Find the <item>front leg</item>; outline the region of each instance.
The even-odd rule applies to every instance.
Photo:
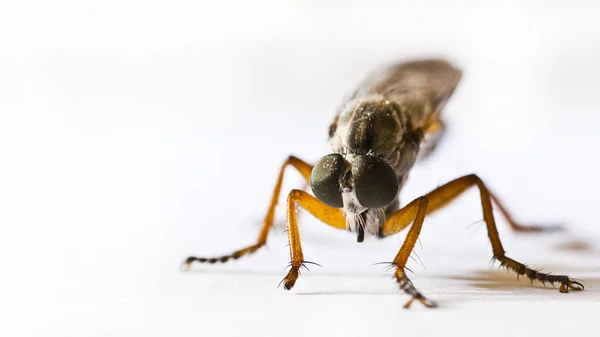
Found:
[[[327,205],[308,193],[300,190],[294,189],[289,193],[287,201],[287,226],[291,259],[290,266],[290,270],[287,275],[282,281],[285,289],[290,290],[294,286],[296,281],[300,274],[300,268],[305,267],[305,264],[313,262],[304,261],[297,221],[297,216],[295,207],[297,203],[318,219],[331,226],[342,230],[346,230],[346,223],[345,218],[341,210]]]
[[[394,259],[392,264],[397,268],[394,276],[401,290],[411,297],[404,307],[409,308],[413,301],[417,300],[427,307],[432,308],[438,306],[435,302],[428,299],[414,287],[412,281],[407,277],[404,269],[410,254],[419,235],[428,207],[428,198],[423,196],[416,199],[401,209],[396,212],[386,220],[383,228],[384,230],[390,227],[397,228],[404,228],[412,223],[413,224],[402,246]]]

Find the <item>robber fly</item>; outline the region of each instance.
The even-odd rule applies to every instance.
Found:
[[[526,226],[516,223],[497,198],[477,175],[471,174],[453,180],[414,200],[400,208],[399,193],[405,183],[414,164],[426,157],[435,149],[445,131],[441,111],[453,93],[463,73],[445,60],[430,59],[410,61],[391,65],[366,77],[338,109],[328,131],[331,152],[311,165],[294,156],[289,156],[281,167],[263,225],[256,243],[227,255],[213,258],[190,257],[184,262],[187,267],[194,261],[205,263],[227,262],[254,252],[265,245],[274,220],[275,208],[280,195],[285,168],[290,164],[309,182],[314,196],[300,189],[292,189],[287,196],[287,224],[291,260],[289,273],[282,281],[285,289],[290,290],[298,279],[301,267],[310,262],[304,260],[297,221],[296,203],[327,225],[355,233],[358,242],[363,242],[365,235],[384,238],[400,232],[412,224],[404,242],[392,263],[395,279],[399,286],[410,298],[405,307],[417,300],[427,307],[435,307],[436,303],[420,293],[406,275],[405,266],[417,240],[425,217],[445,207],[472,186],[478,187],[484,220],[493,250],[493,258],[509,270],[533,280],[560,284],[559,292],[566,293],[570,290],[583,290],[583,285],[567,276],[542,273],[506,256],[497,229],[492,208],[494,203],[514,231],[542,232],[553,228],[540,226]]]

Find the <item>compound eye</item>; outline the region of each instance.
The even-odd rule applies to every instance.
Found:
[[[334,207],[339,208],[343,207],[343,203],[340,185],[340,177],[344,170],[345,165],[343,157],[339,154],[331,154],[321,158],[314,166],[311,173],[310,180],[312,191],[319,200],[328,205]]]
[[[388,164],[378,157],[367,155],[361,155],[356,157],[353,163],[352,171],[354,179],[356,194],[358,200],[364,207],[371,208],[381,208],[387,205],[393,201],[398,191],[398,179],[393,169]]]

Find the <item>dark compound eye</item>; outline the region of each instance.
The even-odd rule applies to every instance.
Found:
[[[312,170],[310,180],[312,190],[316,197],[324,203],[330,206],[338,208],[343,207],[343,202],[339,180],[345,166],[343,157],[339,154],[331,154],[321,158],[314,166]]]
[[[365,155],[361,155],[356,157],[353,163],[352,171],[357,198],[362,205],[368,208],[380,208],[385,206],[393,201],[398,191],[398,179],[393,169],[388,164],[378,157]]]

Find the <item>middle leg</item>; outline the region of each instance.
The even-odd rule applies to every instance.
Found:
[[[213,257],[209,258],[192,256],[188,257],[184,263],[185,268],[188,269],[191,263],[196,261],[202,263],[224,263],[233,259],[237,259],[241,257],[255,252],[262,247],[266,245],[269,233],[274,222],[275,210],[279,199],[286,167],[291,166],[295,168],[304,178],[306,182],[305,189],[309,183],[312,167],[313,166],[294,156],[289,156],[280,169],[272,195],[268,210],[264,220],[256,243],[247,247],[237,250],[230,254],[217,257]]]

